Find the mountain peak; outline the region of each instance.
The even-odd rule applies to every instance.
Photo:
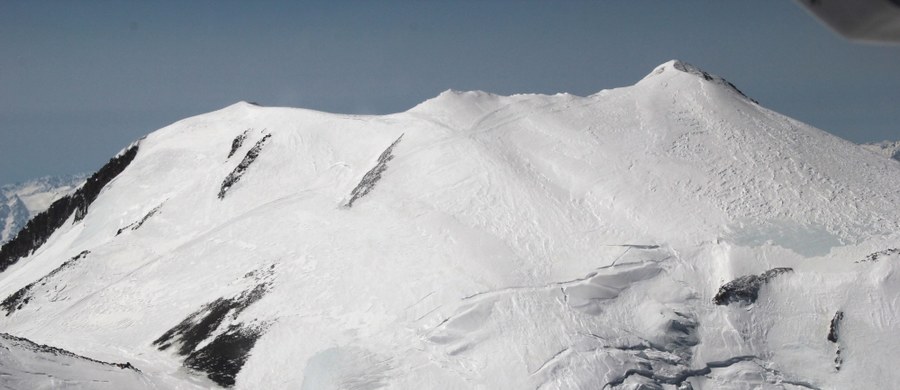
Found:
[[[667,71],[676,71],[691,74],[702,78],[707,81],[724,80],[723,78],[709,73],[692,64],[677,59],[673,59],[663,63],[655,68],[646,78],[661,74]]]
[[[733,84],[724,78],[714,74],[709,73],[694,65],[677,59],[673,59],[658,66],[650,73],[642,79],[639,83],[659,79],[657,76],[667,73],[670,75],[677,74],[685,76],[689,75],[700,79],[706,82],[710,82],[724,87],[755,103],[759,103],[745,94]]]

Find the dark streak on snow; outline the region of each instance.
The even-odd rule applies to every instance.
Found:
[[[10,295],[0,303],[0,309],[6,310],[6,316],[9,316],[17,310],[21,309],[30,302],[33,296],[33,288],[39,284],[42,286],[47,284],[50,279],[55,275],[60,272],[75,265],[80,260],[86,257],[91,252],[86,250],[68,260],[46,275],[36,281],[29,284]]]
[[[130,230],[134,231],[141,227],[147,220],[158,212],[161,209],[162,205],[162,204],[149,211],[143,218],[138,221],[132,223],[122,228],[118,229],[116,236],[120,235],[122,233],[126,230]]]
[[[793,271],[792,268],[782,267],[771,269],[759,275],[748,275],[740,277],[727,283],[720,288],[712,301],[718,305],[728,305],[732,303],[749,304],[753,303],[757,300],[759,291],[761,287],[775,277],[782,274]]]
[[[265,325],[233,324],[203,347],[198,349],[199,345],[210,338],[227,318],[234,319],[245,309],[263,297],[268,290],[269,284],[262,283],[236,297],[230,298],[220,298],[203,306],[200,310],[193,313],[152,343],[161,350],[166,350],[177,344],[177,353],[186,357],[183,365],[196,370],[206,372],[208,377],[220,385],[228,387],[234,385],[236,376],[242,367],[255,343],[265,330]]]
[[[900,254],[900,249],[896,248],[892,248],[872,253],[868,255],[863,259],[854,262],[856,263],[877,262],[883,257]]]
[[[74,213],[74,221],[78,222],[86,216],[89,206],[99,195],[103,188],[123,171],[137,155],[138,149],[138,144],[134,144],[118,155],[114,157],[98,171],[89,177],[85,183],[72,194],[61,198],[52,203],[48,209],[32,218],[20,232],[15,237],[0,248],[0,273],[20,259],[31,254],[47,241],[52,234]]]
[[[644,250],[648,250],[657,249],[661,247],[659,245],[637,244],[622,244],[613,246],[617,246],[631,248]]]
[[[841,350],[839,342],[840,331],[841,327],[841,323],[844,315],[843,311],[837,311],[831,321],[828,335],[827,336],[827,340],[833,343],[837,344],[836,355],[834,361],[835,365],[835,369],[839,371],[843,362],[841,355]]]
[[[49,354],[57,356],[64,356],[83,360],[103,365],[117,367],[121,369],[128,369],[139,373],[142,372],[128,362],[124,363],[114,363],[102,361],[79,355],[63,349],[33,342],[25,338],[15,336],[5,333],[0,333],[0,338],[2,338],[15,343],[29,350],[40,353]]]
[[[246,129],[243,133],[239,135],[233,140],[230,151],[227,157],[229,160],[242,145],[247,136],[250,129]]]
[[[262,148],[271,136],[271,134],[267,134],[257,142],[247,153],[237,167],[224,179],[217,197],[223,200],[228,190],[241,179],[245,172],[258,156]]]
[[[350,209],[355,201],[371,192],[375,185],[381,178],[382,173],[387,169],[387,162],[393,159],[392,151],[402,138],[403,134],[400,135],[379,157],[375,166],[366,173],[356,187],[351,192],[351,198],[343,205]]]
[[[827,338],[828,340],[836,344],[839,340],[840,324],[843,318],[844,313],[841,311],[837,311],[831,321],[830,326],[829,332]]]

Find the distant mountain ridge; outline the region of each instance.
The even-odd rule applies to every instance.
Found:
[[[31,217],[47,209],[53,201],[71,192],[86,179],[87,174],[78,174],[74,175],[54,176],[46,176],[14,184],[8,184],[0,186],[0,246],[14,237],[25,225]]]

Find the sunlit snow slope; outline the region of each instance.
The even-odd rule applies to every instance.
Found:
[[[483,92],[448,91],[405,112],[383,116],[351,116],[241,103],[179,122],[148,135],[126,151],[54,212],[68,219],[43,242],[41,225],[31,228],[34,238],[16,245],[26,252],[0,274],[0,331],[96,360],[132,363],[145,387],[188,388],[218,385],[242,388],[355,389],[595,389],[890,388],[900,381],[900,280],[900,164],[756,104],[725,80],[678,61],[664,63],[635,85],[581,97],[564,94],[498,96]]]

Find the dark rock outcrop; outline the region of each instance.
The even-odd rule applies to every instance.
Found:
[[[99,195],[104,187],[122,172],[136,156],[139,146],[135,144],[113,158],[99,170],[88,178],[84,185],[73,193],[56,201],[45,211],[31,219],[15,238],[11,240],[0,248],[0,273],[20,259],[29,255],[46,242],[53,233],[74,213],[74,222],[82,220],[87,214],[89,207]]]
[[[189,368],[207,373],[209,378],[218,384],[227,387],[234,385],[236,376],[246,361],[256,341],[265,330],[261,327],[238,325],[230,325],[226,331],[218,336],[205,346],[191,353],[184,361],[184,365]]]
[[[255,161],[263,147],[271,136],[271,134],[267,134],[257,142],[247,153],[237,167],[224,179],[217,197],[223,199],[230,188],[239,181],[251,164]]]
[[[748,275],[740,277],[727,283],[720,288],[712,301],[718,305],[728,305],[734,303],[744,304],[745,305],[754,303],[757,299],[760,288],[766,283],[775,277],[782,274],[793,271],[792,268],[782,267],[769,270],[759,275]]]
[[[142,226],[148,219],[156,214],[162,207],[162,203],[160,205],[149,211],[143,218],[138,221],[132,223],[122,228],[118,229],[116,236],[120,235],[122,233],[127,230],[132,230],[132,231],[136,230]]]
[[[387,163],[394,158],[392,152],[395,146],[399,143],[403,136],[402,133],[391,145],[386,148],[379,157],[375,166],[366,173],[356,187],[351,192],[350,199],[343,205],[348,208],[352,207],[355,201],[371,192],[377,183],[381,178],[382,174],[387,168]]]
[[[250,129],[247,129],[241,134],[236,137],[232,142],[231,148],[227,158],[231,158],[235,153],[242,145],[247,136]]]
[[[835,343],[839,342],[840,325],[844,315],[843,311],[837,311],[831,321],[828,335],[827,336],[828,341]]]
[[[234,319],[245,309],[263,297],[267,291],[269,284],[263,283],[235,297],[218,299],[205,305],[199,310],[193,313],[152,343],[159,349],[164,351],[176,345],[178,355],[186,356],[184,363],[186,367],[207,373],[209,378],[222,386],[228,387],[234,385],[236,376],[242,367],[255,343],[265,330],[265,325],[232,324],[201,348],[197,347],[210,338],[226,319]]]
[[[834,361],[836,370],[839,371],[842,365],[843,361],[841,354],[841,347],[839,343],[840,339],[840,333],[841,323],[845,314],[841,311],[837,311],[831,321],[828,334],[827,336],[827,340],[838,345],[835,353],[835,357]]]
[[[887,249],[869,254],[864,259],[856,261],[855,263],[878,262],[881,258],[889,256],[900,254],[900,249],[896,248]]]

